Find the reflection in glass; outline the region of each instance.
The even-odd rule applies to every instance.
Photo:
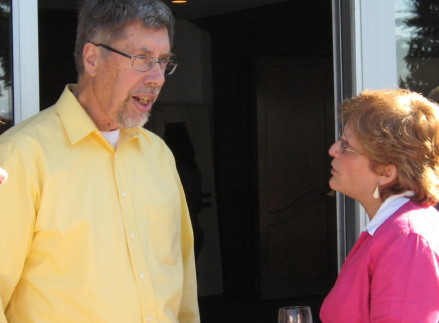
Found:
[[[11,10],[11,0],[0,0],[0,123],[0,134],[13,125],[12,83],[12,65],[11,61],[12,45]]]
[[[395,0],[395,8],[397,47],[399,87],[406,88],[421,93],[427,96],[439,85],[439,0]]]

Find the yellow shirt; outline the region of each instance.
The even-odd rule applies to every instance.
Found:
[[[4,310],[0,315],[0,322],[19,323],[151,323],[199,323],[192,230],[184,195],[171,152],[159,137],[141,128],[122,130],[118,147],[114,149],[102,135],[67,87],[59,100],[54,106],[12,128],[0,137],[0,165],[8,171],[9,179],[0,189],[0,303]]]

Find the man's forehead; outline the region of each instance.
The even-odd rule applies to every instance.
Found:
[[[168,31],[166,27],[154,28],[146,27],[140,24],[136,23],[137,24],[130,24],[124,27],[119,36],[115,41],[116,42],[132,41],[136,42],[137,47],[144,49],[147,51],[152,49],[151,46],[154,45],[166,46],[170,47],[170,43]]]

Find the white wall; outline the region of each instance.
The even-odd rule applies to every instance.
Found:
[[[176,72],[173,75],[167,76],[165,85],[159,97],[159,103],[168,104],[205,104],[211,102],[211,86],[210,45],[210,38],[208,34],[189,21],[177,20],[176,22],[173,52],[175,52],[178,65]]]
[[[204,244],[197,262],[198,268],[198,291],[200,296],[215,295],[221,294],[223,290],[220,244],[216,202],[213,151],[213,138],[211,113],[212,105],[212,91],[210,49],[210,36],[191,22],[178,20],[176,24],[175,35],[175,41],[173,51],[177,54],[176,58],[178,65],[176,72],[166,78],[166,82],[157,102],[148,128],[161,136],[164,132],[165,122],[184,122],[189,134],[196,153],[195,160],[200,170],[202,178],[203,192],[210,193],[211,207],[202,208],[198,216],[200,225],[205,235]]]

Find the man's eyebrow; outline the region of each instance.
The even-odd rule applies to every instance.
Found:
[[[159,55],[162,57],[170,58],[175,57],[176,54],[171,52],[168,52],[164,54]]]
[[[144,54],[142,55],[151,56],[152,54],[152,50],[148,49],[150,48],[143,47],[139,50]],[[159,56],[164,57],[171,58],[175,56],[175,54],[171,52],[167,52],[167,53],[162,54]]]

